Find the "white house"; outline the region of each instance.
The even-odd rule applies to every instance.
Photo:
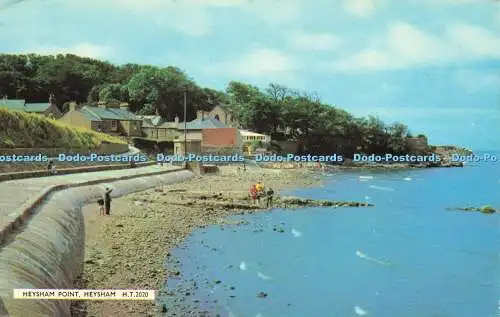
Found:
[[[256,141],[260,141],[265,144],[266,144],[270,143],[271,139],[271,137],[267,135],[261,134],[247,130],[240,130],[240,133],[242,137],[244,143],[247,142],[251,143],[252,142]]]

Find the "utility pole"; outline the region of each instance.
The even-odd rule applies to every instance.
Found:
[[[186,160],[187,154],[187,91],[184,91],[184,101],[183,99],[184,107],[184,159]],[[188,168],[187,161],[185,161],[185,168]]]

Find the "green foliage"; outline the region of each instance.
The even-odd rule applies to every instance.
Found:
[[[263,145],[261,141],[255,140],[256,141],[252,141],[251,144],[253,148],[261,148],[262,146]]]
[[[103,141],[114,143],[125,143],[119,139],[114,138],[106,134],[99,133],[81,128],[70,127],[56,120],[46,118],[39,115],[0,109],[0,125],[3,127],[0,130],[0,148],[74,148],[95,148]]]
[[[137,112],[138,115],[155,115],[156,113],[156,107],[151,104],[145,104],[143,108],[142,108],[138,111]]]
[[[264,91],[260,91],[257,87],[234,81],[229,83],[227,90],[230,110],[235,113],[238,120],[244,127],[258,132],[272,135],[274,140],[292,140],[298,142],[301,152],[328,154],[338,152],[348,156],[355,152],[360,151],[368,153],[404,153],[407,149],[407,141],[408,128],[399,122],[387,125],[378,118],[373,116],[366,118],[356,118],[343,110],[321,102],[319,96],[290,89],[280,85],[272,84]]]

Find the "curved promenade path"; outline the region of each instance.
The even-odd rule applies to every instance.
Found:
[[[127,169],[73,174],[60,175],[38,178],[24,179],[0,182],[0,244],[8,234],[22,223],[29,217],[32,210],[46,195],[55,190],[67,187],[82,186],[115,181],[117,180],[149,175],[158,174],[174,170],[182,170],[182,168],[174,166],[165,166],[153,165],[151,166]]]

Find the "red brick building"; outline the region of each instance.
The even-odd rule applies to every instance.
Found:
[[[184,155],[184,143],[187,147],[187,153],[203,153],[226,154],[231,154],[242,153],[243,143],[240,131],[236,128],[228,126],[216,119],[201,115],[197,119],[187,123],[185,131],[182,124],[179,125],[179,135],[174,141],[174,153]]]

